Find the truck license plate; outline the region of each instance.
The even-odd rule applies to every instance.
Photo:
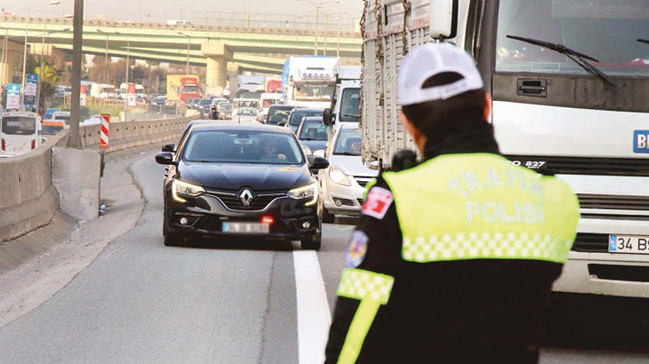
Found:
[[[636,254],[649,254],[649,236],[640,236],[618,235],[609,235],[609,244],[608,251],[611,253]]]
[[[269,234],[269,224],[261,223],[223,223],[223,232],[239,234]]]

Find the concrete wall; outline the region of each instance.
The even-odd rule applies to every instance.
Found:
[[[67,144],[68,130],[50,138],[45,144],[33,151],[22,156],[0,159],[0,244],[4,241],[14,239],[48,224],[60,206],[59,199],[59,194],[52,182],[52,168],[53,164],[52,149],[56,147],[63,147]],[[153,143],[159,143],[165,140],[179,137],[187,124],[193,118],[183,118],[149,121],[116,123],[112,125],[110,152]],[[81,127],[82,141],[85,148],[92,149],[98,148],[99,140],[99,126]]]

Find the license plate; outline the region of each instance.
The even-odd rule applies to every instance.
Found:
[[[269,224],[261,223],[223,223],[223,232],[239,234],[269,234]]]
[[[618,235],[609,235],[609,245],[608,249],[610,253],[635,254],[649,254],[649,236],[640,236]]]

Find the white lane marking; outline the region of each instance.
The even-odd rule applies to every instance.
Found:
[[[328,333],[331,322],[331,316],[323,279],[316,252],[312,251],[294,251],[293,256],[296,285],[298,342],[299,364],[320,364],[324,362],[324,352],[328,337]]]

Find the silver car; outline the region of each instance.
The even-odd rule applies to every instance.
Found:
[[[319,172],[319,176],[324,204],[324,210],[323,221],[329,223],[333,222],[336,215],[359,216],[360,214],[367,184],[378,176],[378,171],[367,168],[363,163],[361,157],[361,134],[356,123],[343,123],[337,130],[325,153],[325,157],[330,161],[330,167]],[[316,155],[323,153],[319,151]]]

